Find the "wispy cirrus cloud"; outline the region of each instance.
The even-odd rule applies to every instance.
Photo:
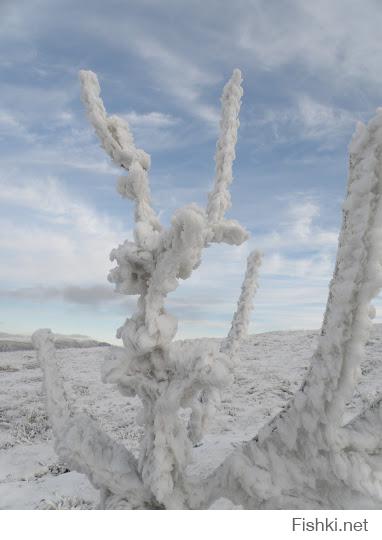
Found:
[[[1,265],[0,276],[3,282],[10,284],[54,284],[63,283],[78,284],[104,282],[109,269],[108,252],[127,234],[123,230],[123,224],[119,220],[98,212],[87,203],[70,194],[57,178],[50,177],[43,179],[31,178],[27,181],[10,183],[3,180],[0,185],[0,203],[3,208],[3,214],[0,220],[1,231],[0,248],[7,261],[6,265]],[[26,211],[33,212],[34,216],[26,214]]]
[[[219,118],[219,112],[217,108],[203,102],[201,94],[201,90],[203,86],[210,85],[217,82],[219,78],[215,76],[210,72],[203,70],[187,58],[166,47],[158,41],[152,40],[147,36],[145,40],[139,40],[137,44],[137,52],[145,61],[149,63],[156,75],[157,80],[184,106],[189,114],[197,116],[201,119],[210,124],[216,128]]]
[[[307,95],[295,95],[291,101],[280,106],[276,106],[269,109],[253,113],[252,117],[248,121],[248,127],[254,131],[256,137],[256,128],[261,130],[257,133],[258,141],[269,146],[284,144],[291,144],[299,142],[314,142],[322,147],[333,148],[345,138],[349,139],[358,121],[365,115],[361,112],[351,111],[335,105],[322,103]]]
[[[9,111],[5,110],[0,110],[0,140],[6,140],[10,138],[16,138],[21,139],[29,143],[33,142],[36,138],[36,135],[31,132],[22,121],[21,121],[13,114]]]
[[[126,119],[132,130],[134,138],[139,146],[144,148],[150,152],[161,150],[169,150],[187,144],[184,137],[180,136],[179,128],[184,128],[181,119],[172,115],[157,111],[139,113],[135,111],[131,111],[125,114],[120,114],[121,117]]]
[[[136,111],[132,111],[124,115],[127,120],[132,126],[137,127],[164,127],[176,125],[179,121],[179,119],[172,116],[172,115],[154,111],[147,113],[137,113]]]
[[[356,0],[341,0],[337,2],[326,0],[317,3],[294,0],[283,5],[276,2],[268,2],[264,0],[258,0],[252,3],[247,17],[243,17],[238,23],[240,30],[239,46],[259,62],[265,69],[275,69],[287,65],[302,65],[312,71],[319,78],[325,77],[331,86],[340,86],[347,85],[351,79],[357,78],[369,83],[381,83],[381,74],[377,66],[381,52],[378,38],[382,15],[381,5],[373,0],[367,0],[361,4]],[[328,74],[334,76],[333,80],[328,80]]]

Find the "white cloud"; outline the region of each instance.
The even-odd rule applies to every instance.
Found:
[[[307,138],[318,139],[328,137],[337,137],[346,134],[354,128],[357,118],[355,114],[338,107],[332,107],[318,102],[307,96],[301,96],[298,100],[298,111],[297,120],[303,127],[303,136]]]
[[[43,180],[30,179],[26,182],[0,183],[0,201],[9,215],[9,209],[13,207],[12,218],[4,217],[0,218],[0,226],[2,233],[0,240],[0,248],[7,263],[1,266],[0,275],[3,282],[23,287],[39,284],[89,284],[104,283],[111,264],[108,260],[108,255],[112,248],[125,239],[126,235],[120,222],[98,213],[86,203],[78,200],[66,190],[56,178],[47,178]],[[25,218],[22,208],[35,212],[33,217]]]
[[[263,132],[265,127],[269,129],[272,143],[286,143],[311,140],[319,142],[321,146],[330,147],[335,144],[343,137],[349,138],[355,127],[356,123],[363,115],[359,112],[351,112],[343,108],[319,102],[307,95],[297,95],[290,105],[285,105],[281,108],[277,107],[263,111],[259,116],[255,116],[248,122],[252,130],[261,127],[257,135],[263,142],[267,134]]]
[[[41,124],[43,116],[41,112],[40,124],[36,128],[31,127],[32,118],[21,119],[3,108],[0,112],[0,137],[6,140],[11,136],[17,138],[16,143],[2,151],[1,158],[4,171],[14,170],[16,166],[48,166],[55,171],[59,168],[66,168],[90,171],[100,174],[116,174],[117,169],[105,155],[99,146],[96,138],[90,127],[80,128],[78,122],[70,111],[53,111],[49,123],[49,132],[45,131],[46,125]]]
[[[180,120],[170,115],[159,112],[152,112],[140,114],[134,111],[132,111],[124,115],[128,122],[133,126],[155,127],[172,126],[178,123]]]
[[[0,126],[3,126],[7,128],[15,129],[19,129],[21,124],[20,123],[13,115],[6,111],[0,111]]]
[[[177,128],[183,124],[179,118],[160,112],[154,111],[146,113],[139,113],[132,111],[128,113],[119,115],[125,118],[130,125],[137,145],[150,152],[158,150],[166,150],[186,144],[187,137],[180,137]]]
[[[144,62],[146,70],[154,82],[156,88],[164,92],[174,100],[177,105],[181,107],[188,116],[192,116],[202,120],[215,130],[217,127],[220,115],[217,107],[206,104],[203,94],[206,88],[221,82],[221,77],[215,74],[212,69],[201,68],[202,63],[193,60],[190,51],[183,53],[173,45],[166,35],[156,36],[148,31],[131,12],[131,17],[123,18],[113,17],[112,13],[107,13],[107,22],[101,25],[97,14],[89,13],[87,17],[87,27],[89,32],[94,32],[97,36],[97,40],[101,39],[119,53],[125,49],[130,55],[133,51],[139,62]],[[121,31],[124,35],[124,41],[120,40]]]
[[[196,116],[215,127],[219,119],[219,113],[215,108],[205,104],[202,100],[201,95],[202,87],[217,83],[219,79],[210,72],[203,70],[192,62],[189,57],[183,56],[179,53],[148,36],[139,35],[135,42],[135,47],[138,55],[148,63],[151,67],[150,71],[167,91],[180,103],[185,107],[187,113]]]
[[[16,115],[13,114],[9,111],[2,109],[0,112],[0,138],[7,138],[7,139],[11,136],[20,138],[25,140],[31,142],[35,139],[35,135],[30,132],[24,123],[19,120]]]
[[[283,253],[288,253],[312,251],[333,250],[337,244],[338,236],[338,232],[334,230],[327,230],[315,224],[315,219],[320,217],[320,208],[318,202],[308,196],[301,194],[297,194],[285,199],[286,206],[283,213],[278,218],[278,225],[271,232],[260,235],[255,234],[252,243],[260,249],[272,254],[277,253],[276,259]]]
[[[9,113],[13,114],[13,111],[17,111],[18,120],[29,126],[36,124],[46,128],[52,127],[57,120],[62,121],[62,112],[70,113],[70,105],[73,99],[79,99],[79,93],[77,80],[73,77],[65,86],[57,84],[53,87],[32,82],[18,83],[8,81],[3,84],[1,90],[2,107]],[[42,119],[44,123],[42,126]]]
[[[301,328],[318,328],[321,324],[328,291],[329,282],[333,272],[338,239],[338,231],[325,228],[319,224],[320,216],[320,208],[318,202],[309,196],[298,194],[289,198],[284,214],[279,217],[278,225],[272,233],[252,238],[251,243],[252,247],[260,247],[264,254],[263,264],[260,270],[260,289],[255,301],[255,318],[262,331],[278,328],[296,329]],[[256,324],[251,329],[255,330]]]
[[[372,0],[361,2],[354,0],[307,2],[303,0],[293,0],[284,5],[277,3],[260,0],[251,3],[252,8],[246,17],[240,18],[238,35],[240,47],[262,66],[269,69],[274,69],[291,63],[302,64],[318,77],[334,77],[330,82],[333,86],[346,84],[355,77],[371,83],[381,84],[381,73],[379,67],[381,58],[379,41],[382,13],[379,3]]]
[[[301,203],[291,204],[288,209],[288,214],[290,219],[291,231],[292,235],[299,239],[305,241],[310,239],[312,232],[312,225],[313,219],[319,215],[319,205],[308,199]]]

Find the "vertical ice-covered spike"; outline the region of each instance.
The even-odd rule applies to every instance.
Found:
[[[237,140],[237,134],[239,126],[239,114],[243,92],[241,84],[242,82],[242,77],[239,69],[235,69],[230,79],[224,88],[221,100],[222,105],[220,127],[220,135],[217,143],[217,147],[215,159],[216,163],[214,186],[209,195],[207,209],[208,220],[212,223],[221,221],[224,217],[225,212],[231,207],[231,199],[229,191],[229,187],[233,179],[232,172],[232,167],[235,156],[235,148]]]
[[[378,109],[376,116],[366,126],[359,124],[350,146],[348,192],[343,208],[343,219],[334,274],[331,282],[328,300],[321,333],[306,391],[317,392],[318,383],[323,390],[322,407],[326,401],[326,416],[337,425],[341,425],[346,402],[351,398],[360,373],[360,363],[364,355],[364,348],[371,328],[370,303],[378,293],[382,285],[381,261],[382,257],[382,110]]]
[[[58,371],[56,356],[56,351],[54,341],[54,336],[50,329],[39,329],[32,336],[32,343],[37,352],[37,354],[44,377],[43,379],[47,394],[47,411],[51,422],[54,435],[59,436],[63,424],[69,419],[71,415],[67,397],[63,383]]]
[[[234,357],[240,342],[247,334],[249,326],[251,313],[253,308],[253,299],[258,287],[258,274],[261,263],[261,255],[256,249],[250,253],[247,259],[247,265],[246,272],[241,289],[241,293],[237,305],[237,309],[233,317],[230,330],[220,349],[229,356]]]

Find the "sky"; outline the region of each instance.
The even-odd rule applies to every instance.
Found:
[[[241,246],[214,245],[205,250],[202,265],[167,298],[167,309],[179,318],[178,338],[226,335],[239,294],[248,252],[257,247],[264,255],[250,329],[250,333],[320,327],[334,264],[343,198],[346,191],[348,145],[357,121],[367,122],[382,103],[382,3],[378,0],[250,0],[158,1],[136,0],[0,0],[0,295],[1,299],[0,332],[29,333],[44,326],[60,333],[84,334],[113,342],[116,329],[133,313],[136,297],[116,294],[107,279],[110,251],[133,234],[133,205],[116,194],[115,185],[120,172],[103,152],[86,118],[80,98],[78,71],[85,68],[97,72],[107,113],[120,115],[128,121],[138,146],[152,155],[150,178],[154,206],[167,226],[175,209],[193,202],[204,206],[214,178],[214,156],[219,124],[219,99],[224,85],[236,67],[243,71],[244,89],[229,218],[237,219],[251,232],[250,240]]]

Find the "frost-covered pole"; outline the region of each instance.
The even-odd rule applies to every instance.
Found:
[[[247,232],[234,220],[225,220],[224,215],[230,204],[228,187],[232,181],[232,163],[235,154],[240,104],[242,93],[240,72],[236,70],[223,91],[221,132],[217,148],[215,185],[210,195],[207,212],[193,204],[176,211],[169,229],[163,229],[151,205],[148,178],[150,159],[146,153],[136,148],[128,126],[116,116],[108,117],[100,97],[99,85],[95,73],[81,71],[82,95],[88,114],[103,147],[115,163],[128,171],[128,176],[120,178],[117,188],[120,194],[136,201],[134,242],[126,241],[111,252],[111,257],[118,265],[110,272],[109,280],[115,284],[117,291],[126,294],[140,294],[136,312],[118,331],[117,336],[123,340],[125,351],[123,359],[112,358],[104,366],[104,380],[116,383],[123,393],[138,395],[143,403],[143,417],[144,433],[138,467],[145,486],[151,489],[158,502],[170,507],[183,506],[186,493],[183,481],[185,468],[189,461],[190,450],[196,434],[200,435],[203,415],[193,414],[187,431],[178,414],[179,408],[190,406],[195,411],[196,396],[203,392],[209,395],[229,382],[230,371],[224,355],[217,350],[215,345],[188,353],[174,354],[170,347],[177,329],[177,320],[166,311],[164,304],[167,294],[177,288],[179,279],[186,279],[200,263],[202,250],[212,242],[223,242],[239,245],[248,237]]]
[[[241,341],[247,336],[250,321],[250,317],[253,307],[253,299],[258,287],[258,273],[261,262],[261,256],[259,252],[255,250],[247,257],[247,266],[245,276],[241,288],[241,292],[228,335],[221,343],[220,350],[229,360],[233,367],[238,360],[237,355]],[[201,440],[204,429],[207,424],[209,417],[212,417],[216,405],[219,401],[219,397],[216,393],[215,389],[212,387],[209,392],[203,391],[194,400],[191,405],[192,412],[190,420],[190,436],[193,442],[197,443]]]
[[[258,288],[258,274],[261,263],[261,254],[256,250],[251,252],[247,259],[247,267],[238,302],[236,311],[233,318],[230,330],[226,339],[223,343],[221,350],[234,359],[240,342],[247,335],[249,326],[251,313],[253,309],[253,299]]]

